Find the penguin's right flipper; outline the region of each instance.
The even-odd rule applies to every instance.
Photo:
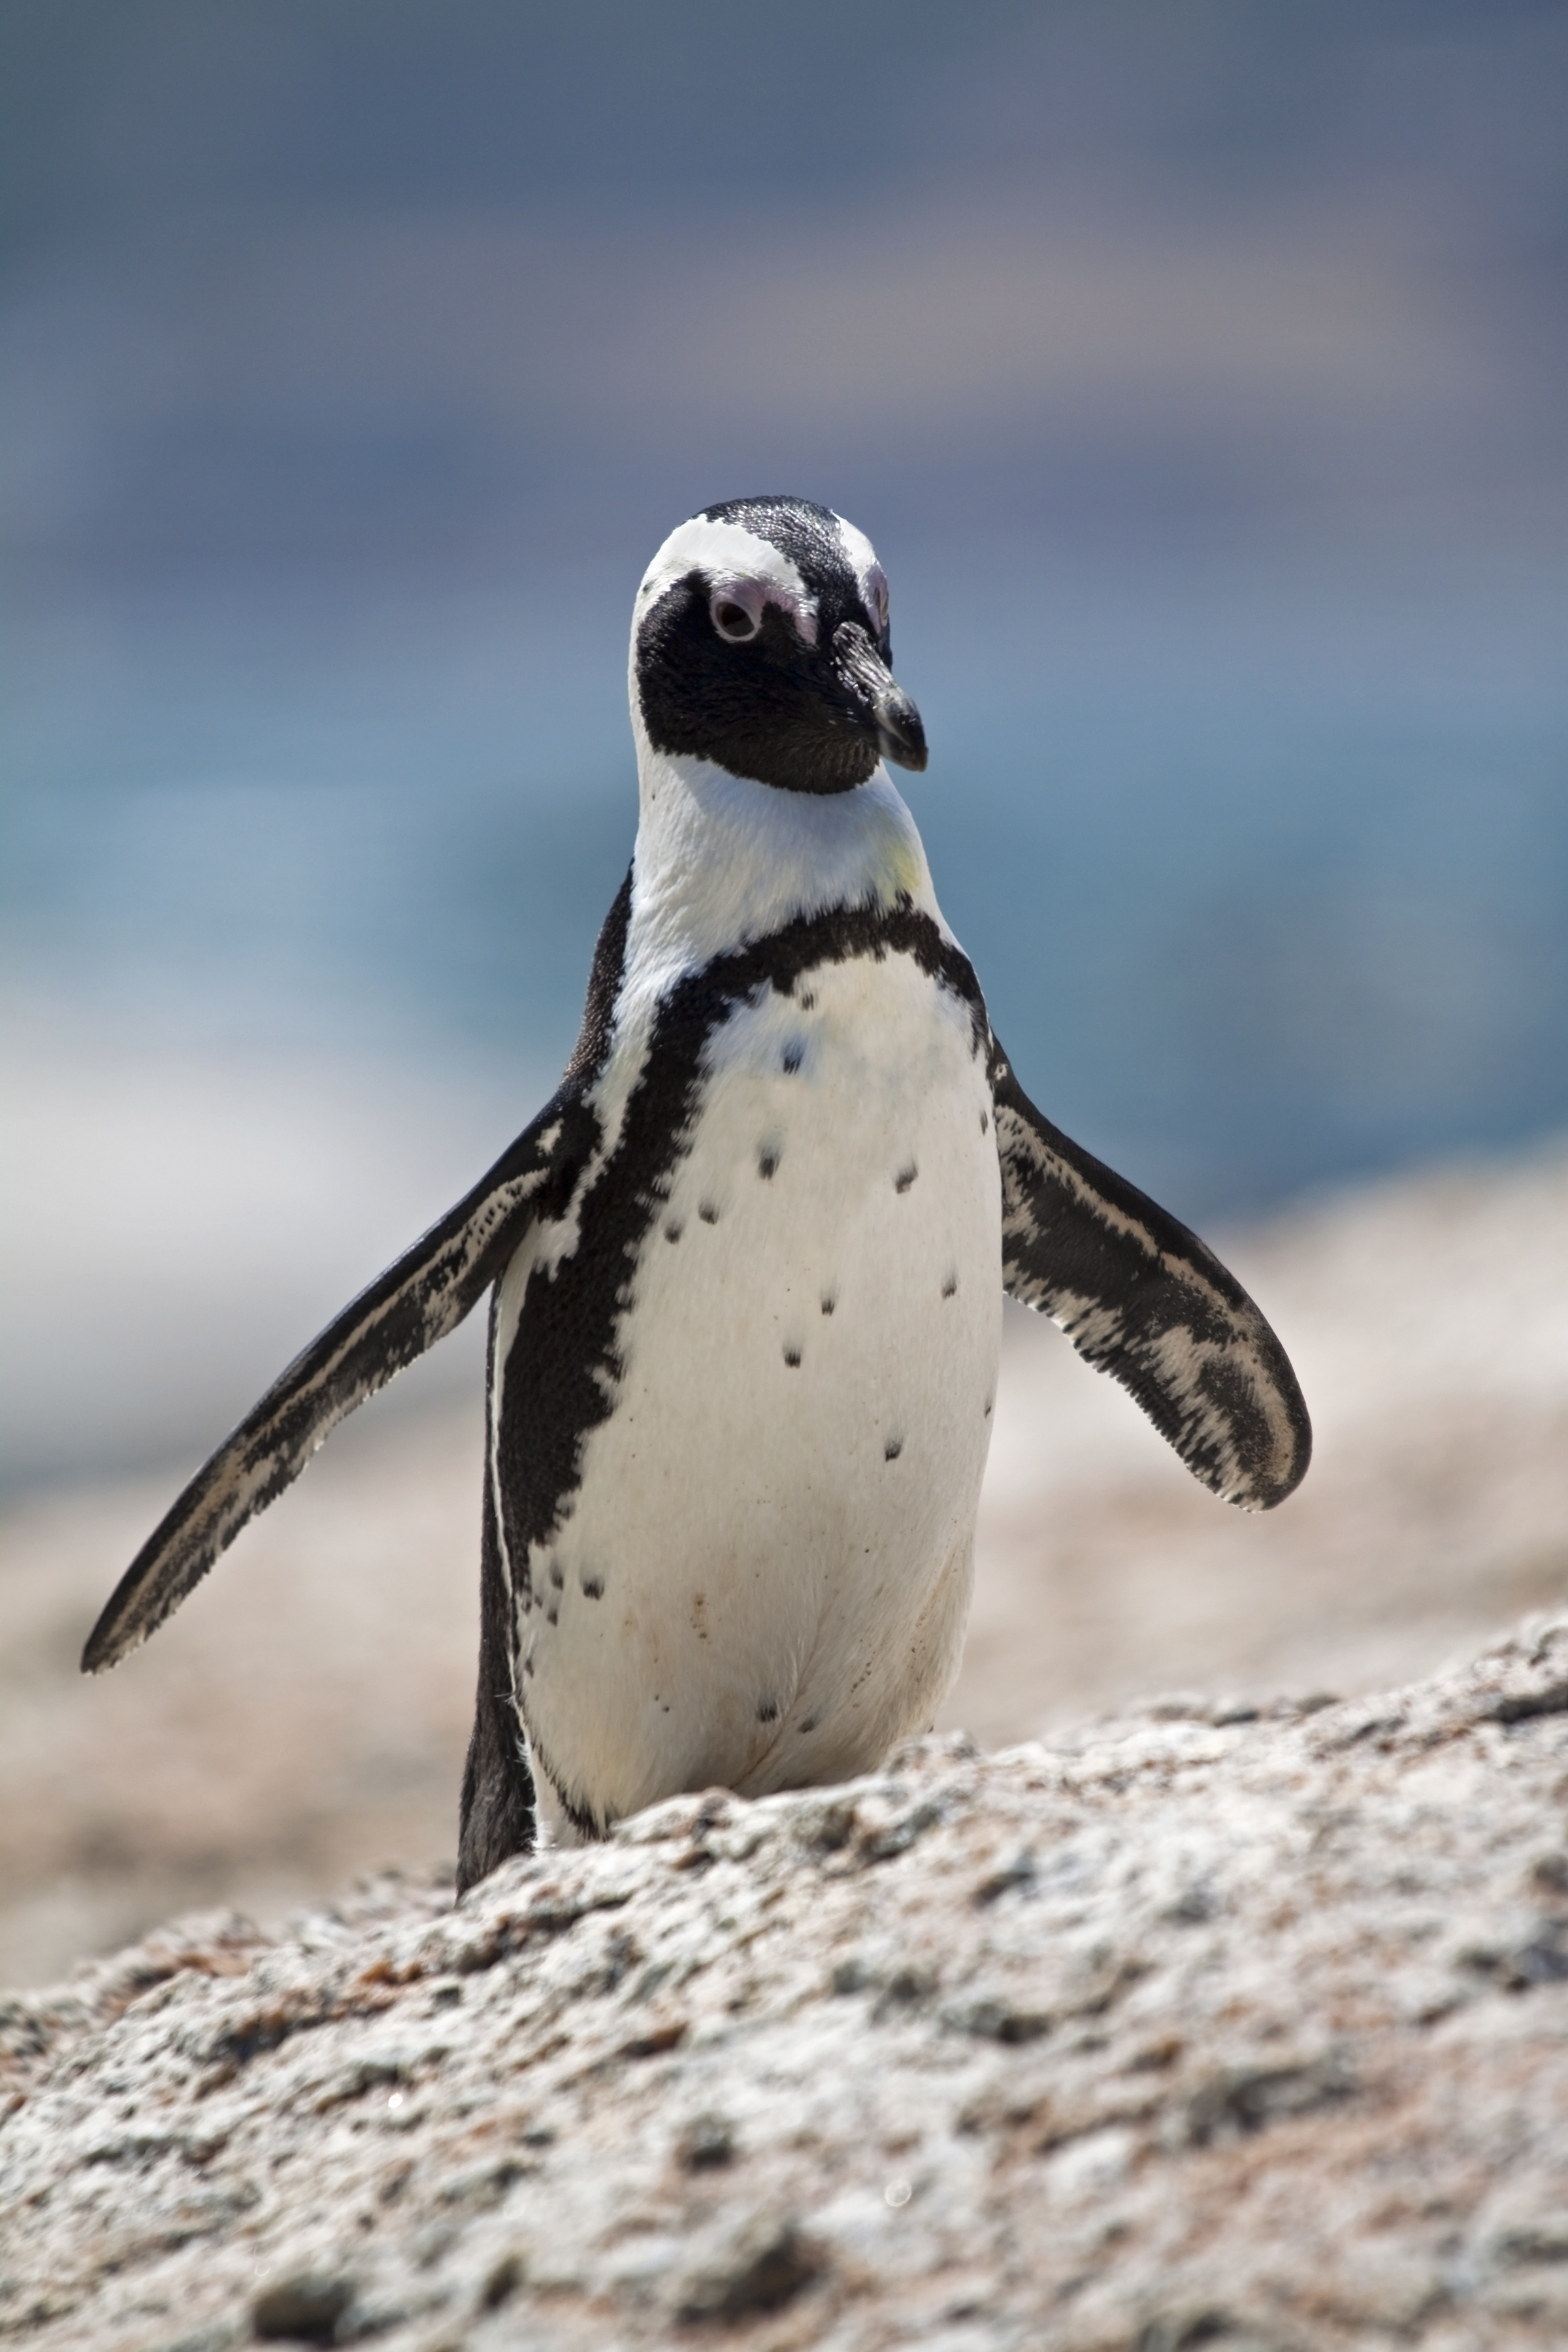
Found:
[[[468,1193],[356,1299],[299,1356],[186,1487],[121,1579],[88,1641],[81,1662],[83,1672],[100,1673],[148,1638],[184,1599],[244,1526],[289,1486],[334,1425],[458,1325],[505,1266],[534,1216],[564,1198],[594,1144],[598,1124],[571,1079]]]

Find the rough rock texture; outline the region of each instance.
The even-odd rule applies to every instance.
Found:
[[[386,1881],[274,1940],[235,1920],[190,1922],[3,2012],[11,2112],[0,2130],[0,2328],[37,2347],[200,2351],[251,2341],[566,2348],[732,2339],[754,2347],[1169,2352],[1419,2345],[1427,2352],[1490,2352],[1568,2340],[1568,1617],[1536,1621],[1468,1668],[1373,1701],[1283,1705],[1263,1715],[1176,1704],[986,1760],[962,1738],[934,1737],[851,1787],[742,1804],[721,1793],[658,1807],[599,1848],[513,1864],[453,1910],[446,1887]]]
[[[1173,1686],[1267,1702],[1282,1690],[1370,1691],[1429,1672],[1527,1612],[1568,1603],[1568,1154],[1561,1147],[1502,1166],[1431,1172],[1354,1192],[1224,1243],[1224,1253],[1274,1319],[1300,1371],[1318,1432],[1315,1463],[1299,1496],[1262,1519],[1223,1509],[1197,1487],[1121,1393],[1087,1372],[1060,1335],[1034,1317],[1009,1318],[964,1669],[941,1720],[995,1747]],[[327,1895],[357,1870],[450,1853],[473,1696],[479,1486],[479,1406],[404,1412],[400,1385],[337,1433],[297,1489],[254,1527],[158,1638],[107,1678],[84,1683],[75,1666],[86,1632],[120,1572],[195,1459],[154,1480],[32,1499],[0,1516],[0,1983],[44,1983],[87,1952],[111,1950],[178,1909],[234,1903],[266,1919]]]

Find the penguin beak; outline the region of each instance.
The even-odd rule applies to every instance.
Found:
[[[928,754],[922,721],[911,698],[900,688],[863,628],[847,621],[835,631],[833,646],[836,668],[868,732],[875,735],[880,757],[904,769],[918,772],[926,768]]]
[[[920,772],[927,766],[928,753],[922,721],[915,705],[889,675],[886,686],[874,705],[881,757],[907,770]]]

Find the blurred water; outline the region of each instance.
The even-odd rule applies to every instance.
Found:
[[[1568,8],[1481,0],[1335,0],[1309,11],[1095,0],[752,13],[483,0],[16,0],[0,20],[9,240],[0,262],[0,530],[6,549],[4,924],[4,1426],[11,1475],[200,1451],[291,1349],[523,1122],[570,1046],[595,929],[626,865],[635,820],[624,641],[635,581],[667,529],[711,499],[783,487],[835,503],[871,533],[892,575],[898,670],[926,716],[933,764],[907,785],[944,902],[1026,1084],[1054,1118],[1192,1220],[1234,1215],[1412,1159],[1509,1147],[1568,1122],[1567,304]]]
[[[978,964],[999,1032],[1051,1113],[1193,1215],[1229,1213],[1422,1154],[1520,1140],[1568,1118],[1568,698],[1558,656],[1565,599],[1551,577],[1525,575],[1483,603],[1458,592],[1370,595],[1349,612],[1334,584],[1237,568],[1200,578],[1068,579],[1023,551],[947,544],[895,575],[898,668],[925,709],[933,763],[904,786],[926,836],[944,907]],[[3,909],[14,988],[125,1046],[322,1052],[429,1066],[557,1066],[571,1044],[595,929],[626,866],[636,821],[623,674],[628,580],[604,571],[527,591],[384,597],[351,585],[331,601],[214,590],[202,606],[149,596],[32,624],[15,667],[23,686]]]

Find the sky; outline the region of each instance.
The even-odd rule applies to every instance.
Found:
[[[5,673],[3,998],[12,1109],[7,1423],[19,1475],[110,1465],[186,1446],[215,1401],[232,1406],[523,1123],[570,1045],[595,927],[628,859],[635,804],[624,683],[629,599],[653,547],[696,507],[764,488],[823,498],[869,532],[891,576],[897,669],[925,715],[933,759],[908,794],[1010,1055],[1049,1114],[1192,1221],[1233,1218],[1416,1160],[1523,1147],[1568,1122],[1568,6],[1430,0],[797,5],[784,10],[441,0],[12,0],[0,21],[0,537]]]

